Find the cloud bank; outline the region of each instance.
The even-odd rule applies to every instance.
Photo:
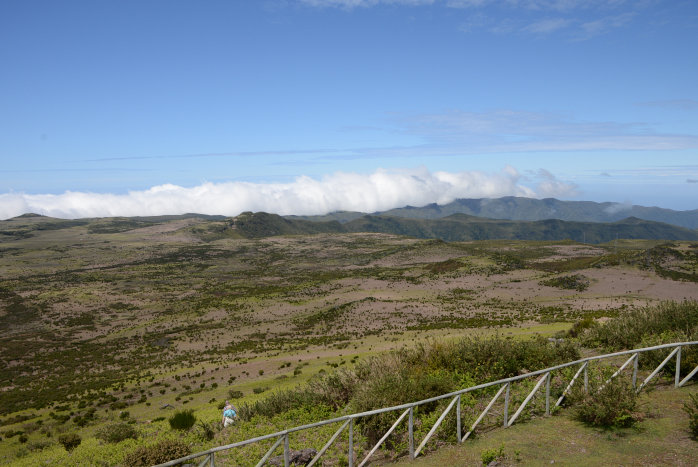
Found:
[[[125,194],[94,193],[66,191],[62,194],[35,194],[13,193],[0,194],[0,219],[6,219],[30,212],[62,218],[129,216],[145,216],[192,213],[233,216],[245,211],[262,211],[284,215],[315,215],[341,210],[372,212],[410,205],[420,206],[431,203],[446,204],[458,198],[486,198],[512,195],[530,197],[567,196],[574,194],[575,186],[557,179],[550,173],[541,169],[542,181],[532,188],[522,184],[522,176],[513,167],[505,167],[501,172],[492,174],[477,171],[449,172],[430,172],[424,168],[408,170],[390,170],[380,169],[370,174],[340,172],[325,176],[318,180],[303,175],[288,183],[257,183],[241,182],[207,183],[188,188],[170,184],[160,185],[141,191],[131,191]]]

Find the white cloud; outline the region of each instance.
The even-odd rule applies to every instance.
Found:
[[[547,198],[554,197],[568,197],[575,196],[578,194],[576,185],[559,180],[549,171],[541,168],[538,172],[538,177],[542,179],[538,184],[536,188],[536,192],[539,197]]]
[[[633,205],[630,201],[626,201],[622,203],[615,203],[610,205],[604,209],[605,212],[612,215],[624,211],[628,211],[632,209]]]
[[[552,18],[538,21],[527,26],[522,30],[533,33],[538,34],[547,34],[566,27],[571,21],[561,18]]]
[[[510,195],[532,197],[565,196],[572,192],[574,186],[558,180],[548,173],[537,187],[531,188],[520,183],[520,175],[513,167],[507,167],[499,173],[485,173],[476,171],[450,172],[430,172],[425,168],[398,170],[378,170],[370,174],[346,173],[340,172],[317,179],[303,176],[290,183],[254,183],[242,182],[206,183],[190,188],[167,184],[140,191],[132,191],[124,194],[75,192],[69,191],[62,194],[35,194],[13,193],[0,194],[0,218],[5,219],[29,212],[62,218],[126,216],[142,216],[189,213],[214,214],[233,216],[245,211],[262,211],[284,215],[295,214],[322,214],[338,210],[372,212],[410,205],[418,206],[433,203],[444,204],[459,198],[477,198],[498,197]]]

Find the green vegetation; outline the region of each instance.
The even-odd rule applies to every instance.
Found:
[[[492,448],[483,450],[481,456],[482,465],[486,466],[490,464],[491,462],[496,461],[503,460],[505,456],[504,451],[504,445],[500,445],[500,447],[496,449]]]
[[[97,431],[95,435],[96,438],[108,443],[118,443],[127,439],[137,439],[138,433],[136,429],[131,425],[127,423],[113,423],[100,427]]]
[[[78,434],[74,433],[66,433],[68,434],[63,434],[59,436],[58,440],[60,444],[64,447],[66,451],[72,451],[81,444],[82,440]]]
[[[606,382],[610,375],[597,372],[596,377],[592,377],[589,382],[589,392],[583,392],[578,386],[570,397],[574,406],[574,412],[577,419],[591,426],[606,428],[623,428],[631,426],[638,421],[637,404],[637,396],[635,390],[626,378],[619,377]]]
[[[540,284],[547,286],[579,291],[585,291],[589,286],[589,280],[585,276],[578,274],[573,274],[575,275],[560,276],[541,281]]]
[[[193,412],[193,410],[181,410],[183,411],[178,411],[169,418],[168,421],[172,429],[179,430],[188,430],[192,428],[196,422],[196,417]]]
[[[685,401],[683,409],[687,414],[689,419],[689,428],[694,439],[698,440],[698,392],[693,394],[689,394],[689,399],[686,403]]]
[[[624,313],[609,321],[602,326],[593,326],[581,333],[581,341],[588,346],[601,347],[608,350],[630,349],[640,347],[647,347],[665,343],[693,341],[698,340],[698,301],[685,301],[683,302],[664,302],[655,306],[644,307]],[[681,372],[691,371],[698,363],[698,350],[691,347],[683,348],[681,360]],[[641,365],[648,366],[658,365],[666,356],[667,352],[659,350],[643,354],[639,360]]]
[[[531,334],[578,336],[588,348],[604,346],[598,318],[622,318],[649,303],[654,308],[658,298],[651,293],[667,283],[678,297],[695,295],[691,278],[696,250],[695,243],[627,240],[604,245],[579,244],[572,241],[485,240],[463,244],[371,233],[340,233],[266,237],[264,218],[249,219],[257,237],[251,239],[233,219],[180,216],[171,219],[157,218],[84,220],[57,228],[38,228],[49,219],[31,217],[2,222],[11,233],[0,236],[0,323],[5,331],[0,339],[0,463],[28,465],[124,464],[125,454],[165,439],[179,439],[195,451],[338,415],[413,400],[576,358],[581,350],[570,340],[551,342]],[[367,419],[356,425],[355,442],[360,451],[393,421],[387,417]],[[540,281],[559,276],[588,279],[589,288],[572,294],[538,286]],[[424,437],[447,401],[419,408],[415,413],[415,434]],[[690,335],[686,326],[639,333],[640,346]],[[470,422],[493,393],[483,390],[462,399],[464,423]],[[232,427],[220,430],[220,403],[235,398],[241,417]],[[329,426],[315,434],[297,435],[292,444],[319,449],[336,427]],[[437,433],[435,445],[455,440],[455,419],[449,415]],[[171,429],[168,419],[187,408],[196,421],[185,430]],[[519,420],[534,420],[544,412],[536,395]],[[390,456],[398,456],[406,450],[404,435],[395,435],[386,449]],[[526,381],[512,387],[512,403],[520,403],[532,386]],[[79,436],[82,442],[68,453],[58,440],[68,432]],[[264,446],[241,449],[241,459],[252,460]],[[565,374],[552,381],[551,394],[560,395]],[[346,452],[346,439],[339,439],[330,456]],[[502,423],[486,419],[481,425],[483,432]],[[644,367],[667,354],[640,358]],[[688,367],[694,357],[684,348],[682,364]],[[471,221],[456,218],[445,221],[460,224]]]
[[[148,467],[157,464],[163,463],[167,461],[188,455],[191,451],[187,444],[176,440],[164,440],[152,445],[139,447],[125,457],[124,465],[128,467]]]

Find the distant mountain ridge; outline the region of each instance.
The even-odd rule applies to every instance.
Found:
[[[482,218],[460,213],[433,219],[404,217],[385,215],[363,215],[342,223],[338,221],[314,221],[297,218],[286,218],[273,214],[248,212],[227,221],[235,235],[246,238],[257,238],[280,235],[295,235],[325,233],[353,233],[368,232],[401,235],[419,238],[435,238],[447,241],[466,241],[499,239],[512,240],[552,241],[569,239],[586,243],[603,243],[618,239],[649,239],[698,241],[698,231],[663,223],[648,221],[632,217],[610,223],[565,221],[557,219],[549,219],[537,221],[524,221]]]
[[[600,203],[588,201],[563,201],[552,198],[538,199],[511,196],[502,198],[458,199],[445,205],[431,204],[421,207],[408,206],[371,214],[376,215],[417,219],[440,219],[455,214],[465,214],[482,218],[527,221],[539,221],[549,219],[578,222],[617,222],[630,217],[649,221],[660,222],[691,229],[698,229],[698,210],[678,211],[662,208],[608,202]],[[321,216],[287,216],[301,219],[329,221],[334,220],[345,223],[361,217],[364,213],[342,211]]]
[[[0,241],[31,237],[43,231],[81,227],[91,234],[112,234],[189,218],[199,218],[195,225],[183,227],[200,240],[211,241],[222,238],[258,238],[286,235],[371,232],[410,236],[418,238],[434,238],[446,241],[503,240],[555,241],[568,239],[585,243],[603,243],[618,239],[638,239],[698,241],[698,230],[675,224],[698,225],[698,211],[673,211],[668,209],[633,206],[620,208],[612,203],[568,202],[551,199],[537,200],[525,198],[508,197],[497,199],[463,199],[441,206],[433,204],[422,207],[407,207],[374,214],[351,212],[337,212],[322,216],[283,216],[262,212],[246,212],[234,217],[215,216],[192,214],[165,216],[99,218],[66,220],[28,214],[0,222]],[[609,221],[630,211],[648,217],[670,219],[674,224],[631,216]],[[605,220],[580,220],[600,218]]]

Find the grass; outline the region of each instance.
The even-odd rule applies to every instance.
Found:
[[[550,274],[535,265],[566,254],[564,269],[582,267],[600,258],[604,263],[593,271],[614,271],[608,259],[616,246],[591,248],[570,242],[526,242],[506,241],[451,243],[378,234],[319,235],[246,240],[218,232],[224,222],[193,219],[167,234],[152,234],[145,219],[134,224],[118,219],[113,222],[67,224],[51,230],[29,228],[21,234],[0,236],[0,306],[12,313],[0,316],[5,332],[0,341],[0,461],[63,458],[56,449],[58,435],[75,431],[84,439],[71,455],[88,460],[98,428],[118,422],[121,411],[129,412],[129,419],[142,435],[159,438],[170,432],[166,420],[174,412],[160,407],[170,403],[176,410],[193,409],[198,419],[207,422],[220,418],[217,406],[231,389],[245,394],[236,404],[257,402],[273,391],[296,388],[321,372],[354,367],[371,356],[429,338],[450,340],[469,335],[523,336],[538,333],[548,336],[568,329],[576,319],[613,315],[657,298],[651,295],[619,293],[601,296],[592,289],[577,293],[549,289],[543,297],[536,285]],[[691,245],[677,242],[668,248],[682,252],[680,258],[659,248],[648,256],[663,268],[690,274]],[[625,271],[659,276],[644,264],[645,251],[661,244],[619,243]],[[27,443],[21,443],[18,435],[5,438],[5,431],[26,431]],[[129,447],[146,442],[140,438],[121,442]],[[255,387],[272,389],[255,395]],[[165,422],[145,423],[165,416]]]
[[[606,430],[588,427],[574,418],[572,411],[564,410],[552,417],[535,418],[524,424],[516,424],[506,429],[500,428],[481,435],[458,446],[447,446],[414,461],[403,460],[393,465],[406,466],[481,465],[481,453],[487,450],[498,449],[501,445],[506,458],[506,465],[589,465],[693,465],[698,455],[698,443],[690,438],[686,414],[680,409],[696,387],[686,387],[678,389],[671,387],[660,387],[656,390],[640,395],[640,405],[649,416],[632,428]]]

